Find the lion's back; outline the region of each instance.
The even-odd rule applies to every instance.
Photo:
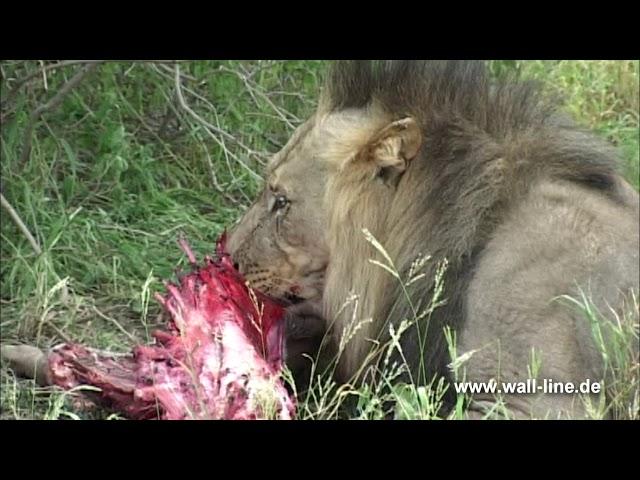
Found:
[[[499,365],[503,379],[524,380],[530,376],[527,368],[531,366],[531,349],[535,348],[542,358],[542,376],[559,381],[581,382],[588,378],[599,379],[604,373],[600,348],[594,340],[592,327],[584,311],[570,305],[569,297],[582,301],[585,297],[605,317],[611,317],[611,306],[622,319],[624,310],[633,309],[631,292],[638,294],[640,276],[638,194],[627,189],[615,201],[599,192],[567,182],[544,181],[533,187],[527,197],[512,209],[497,229],[479,258],[465,303],[466,323],[462,331],[460,348],[464,350],[481,349],[469,366],[470,376],[480,380],[496,377]]]

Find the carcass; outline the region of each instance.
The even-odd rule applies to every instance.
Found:
[[[154,332],[155,344],[135,346],[131,354],[119,356],[98,351],[83,345],[66,343],[45,353],[29,346],[2,346],[2,358],[19,373],[34,378],[41,383],[69,389],[82,385],[97,387],[99,391],[90,393],[93,401],[130,419],[291,419],[294,415],[294,404],[281,378],[284,352],[284,307],[274,300],[249,288],[225,251],[224,234],[217,243],[215,258],[206,257],[203,264],[198,265],[195,257],[184,239],[180,243],[192,266],[192,272],[179,276],[178,283],[166,284],[167,294],[155,296],[171,317],[166,330]]]

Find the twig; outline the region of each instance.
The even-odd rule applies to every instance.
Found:
[[[158,64],[157,66],[162,69],[166,71],[168,74],[173,75],[174,73],[173,69],[168,66],[169,65],[162,64]],[[186,79],[193,82],[198,82],[198,79],[190,75],[185,73],[181,73],[181,76]]]
[[[165,150],[170,157],[179,164],[180,160],[168,145],[168,143],[149,125],[142,116],[133,106],[126,98],[119,88],[117,90],[120,97],[123,103],[128,107],[131,112],[138,120],[141,124],[159,143]]]
[[[257,84],[250,79],[247,70],[243,69],[242,73],[225,67],[220,67],[225,71],[232,73],[242,80],[250,95],[253,99],[257,106],[259,106],[259,102],[255,96],[254,92],[258,94],[276,113],[285,123],[290,129],[295,130],[296,126],[288,119],[286,113],[290,116],[292,120],[298,123],[301,123],[299,119],[293,114],[283,109],[278,108]]]
[[[237,206],[241,205],[241,203],[230,195],[222,188],[217,179],[214,166],[211,158],[209,154],[208,150],[205,145],[204,150],[207,160],[211,177],[212,183],[214,187],[223,197],[229,201],[234,205]]]
[[[138,339],[134,335],[129,332],[115,319],[106,315],[100,311],[96,306],[92,306],[93,310],[102,318],[106,320],[111,322],[134,343],[139,343]]]
[[[54,96],[46,103],[37,108],[31,113],[27,127],[26,127],[23,139],[23,148],[19,163],[20,166],[24,166],[30,154],[32,141],[32,134],[36,123],[42,114],[57,107],[68,93],[83,80],[86,75],[92,71],[98,66],[99,62],[95,62],[86,66],[76,73],[70,80],[66,82]]]
[[[203,102],[208,106],[209,106],[216,117],[216,121],[217,125],[210,125],[215,128],[215,132],[232,141],[246,151],[250,155],[254,156],[258,163],[265,165],[265,161],[269,158],[264,154],[249,147],[233,135],[223,129],[222,128],[219,123],[217,110],[214,105],[205,98],[187,87],[184,87],[184,90]]]
[[[268,156],[247,146],[240,140],[219,126],[207,122],[207,127],[217,134],[230,140],[246,151],[248,155],[253,156],[258,163],[264,166],[268,157]],[[217,109],[211,102],[204,97],[188,87],[181,85],[181,90],[190,94],[207,105],[212,110],[215,115],[217,115]],[[168,69],[168,67],[161,65],[158,66],[152,65],[157,73],[166,78],[173,78],[170,77],[158,67],[164,67]],[[181,77],[186,76],[181,73]]]
[[[238,184],[238,180],[234,173],[234,169],[231,166],[229,159],[229,155],[236,157],[227,148],[224,138],[221,138],[221,143],[218,144],[221,145],[225,159],[226,164],[229,172],[233,180],[233,184]],[[241,194],[250,205],[251,199],[250,200],[244,191],[244,189],[240,188],[239,190]],[[218,115],[215,109],[213,111],[216,120],[216,124],[219,126],[220,124]]]
[[[7,210],[7,211],[20,230],[27,239],[38,257],[42,252],[42,251],[38,243],[25,225],[16,211],[12,206],[6,199],[0,191],[0,202],[2,207]]]
[[[39,62],[41,66],[42,70],[43,84],[45,92],[46,91],[48,91],[48,84],[46,71],[44,69],[44,63],[41,59]]]
[[[68,343],[73,343],[73,340],[68,336],[58,327],[50,320],[45,320],[45,324],[46,322],[56,333],[63,340]]]
[[[46,75],[47,72],[60,68],[81,64],[85,65],[88,64],[101,62],[102,61],[84,60],[67,60],[41,67],[40,69],[16,81],[10,92],[9,92],[5,101],[6,103],[10,103],[22,86],[40,75]]]
[[[209,134],[219,146],[223,147],[222,142],[212,133],[218,129],[215,126],[209,123],[194,111],[187,105],[182,92],[180,77],[180,70],[179,65],[175,65],[175,84],[178,101],[181,107],[203,126]],[[234,155],[234,157],[243,168],[258,180],[262,178],[255,172],[238,157]]]
[[[165,132],[169,125],[172,118],[176,118],[172,115],[172,110],[169,108],[167,108],[165,113],[164,114],[160,125],[157,131],[158,136],[161,138],[165,138]]]
[[[15,92],[22,86],[40,75],[56,69],[76,65],[98,64],[105,62],[102,60],[66,60],[60,62],[43,66],[37,71],[27,75],[20,79],[15,81],[15,83],[7,97],[7,102],[15,96]],[[180,62],[177,60],[135,60],[131,63],[145,63],[168,64],[174,64]]]
[[[258,60],[257,64],[251,69],[253,70],[248,71],[247,76],[251,80],[257,73],[274,68],[281,61],[275,60]],[[223,64],[218,69],[222,71],[227,68]],[[247,71],[241,64],[240,66],[245,72]]]

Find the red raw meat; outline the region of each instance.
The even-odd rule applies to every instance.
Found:
[[[99,403],[132,419],[291,419],[294,414],[294,405],[279,376],[283,365],[284,341],[283,307],[271,299],[248,288],[226,252],[224,234],[218,242],[216,259],[206,257],[203,265],[198,267],[194,256],[186,242],[180,242],[193,267],[193,272],[179,277],[179,284],[168,284],[166,296],[155,295],[172,317],[167,330],[154,332],[156,346],[135,346],[132,355],[118,357],[101,353],[78,344],[65,344],[54,349],[48,356],[50,382],[66,389],[81,385],[90,385],[102,389],[96,395]]]

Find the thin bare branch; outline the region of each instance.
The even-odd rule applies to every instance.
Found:
[[[205,145],[204,152],[207,160],[211,177],[212,183],[215,189],[226,199],[234,205],[237,206],[243,205],[240,202],[226,192],[219,183],[217,177],[213,163],[208,151]]]
[[[0,193],[0,202],[2,207],[7,211],[9,215],[16,224],[21,232],[27,239],[36,254],[37,255],[41,255],[42,251],[38,243],[25,225],[16,211],[12,206],[6,199],[2,193]]]
[[[48,87],[47,74],[45,70],[44,72],[44,63],[41,59],[39,62],[41,66],[42,70],[43,84],[45,91],[48,91]]]
[[[229,156],[234,156],[232,152],[230,152],[225,143],[224,137],[221,137],[221,145],[225,160],[229,173],[233,179],[233,183],[237,184],[238,180],[236,176],[229,160]],[[245,193],[244,189],[240,188],[239,191],[243,198],[250,204],[252,201]],[[214,107],[213,112],[217,126],[220,127],[220,123],[218,115],[216,110]]]
[[[214,133],[218,130],[216,127],[204,119],[187,105],[182,92],[180,72],[179,65],[175,65],[175,85],[177,98],[180,105],[189,115],[201,124],[218,145],[224,148],[224,144],[220,140]],[[248,172],[256,179],[261,180],[261,177],[255,172],[244,162],[237,156],[233,155],[234,159]]]
[[[58,327],[50,320],[46,320],[47,325],[51,327],[61,339],[68,343],[73,343],[73,340],[68,336]]]
[[[292,122],[300,123],[300,119],[291,113],[276,106],[260,87],[251,79],[249,73],[246,69],[242,69],[242,72],[230,69],[223,66],[221,70],[234,74],[243,81],[247,90],[257,105],[259,105],[255,94],[259,95],[276,113],[280,118],[290,129],[294,130],[296,127]]]
[[[23,140],[23,148],[19,163],[23,167],[31,153],[32,135],[35,125],[42,114],[55,108],[61,103],[65,96],[83,80],[87,74],[94,70],[98,66],[99,62],[95,62],[80,69],[70,80],[66,82],[54,96],[46,103],[33,110],[30,116],[29,121],[24,133]]]
[[[134,343],[139,343],[139,341],[134,335],[129,332],[115,319],[102,313],[95,305],[92,308],[96,314],[102,318],[112,323],[124,334]]]
[[[248,155],[252,156],[260,165],[265,165],[269,155],[251,148],[245,144],[240,140],[219,126],[217,126],[207,122],[208,128],[217,134],[231,141],[246,151]],[[188,93],[208,106],[216,116],[217,114],[217,109],[209,100],[188,87],[181,85],[181,91]],[[152,65],[157,73],[166,78],[171,78],[173,81],[173,77],[169,77],[160,67],[168,67],[161,65],[160,66]],[[184,74],[180,73],[181,77],[184,77]]]
[[[13,98],[19,89],[25,84],[41,75],[45,75],[50,71],[60,68],[76,65],[85,65],[95,63],[99,63],[102,61],[86,60],[68,60],[43,66],[38,70],[27,75],[20,79],[16,80],[7,97],[8,104]]]
[[[70,66],[81,65],[104,63],[104,60],[67,60],[43,66],[38,70],[27,75],[22,78],[15,81],[8,96],[7,101],[13,97],[18,89],[25,84],[37,77],[45,74],[53,70]],[[176,60],[135,60],[131,63],[143,63],[166,64],[170,64],[172,65],[181,61]]]
[[[165,64],[160,63],[156,66],[165,71],[172,77],[173,77],[174,71],[170,66]],[[186,79],[193,82],[198,82],[198,79],[190,75],[183,72],[181,72],[181,76]]]

